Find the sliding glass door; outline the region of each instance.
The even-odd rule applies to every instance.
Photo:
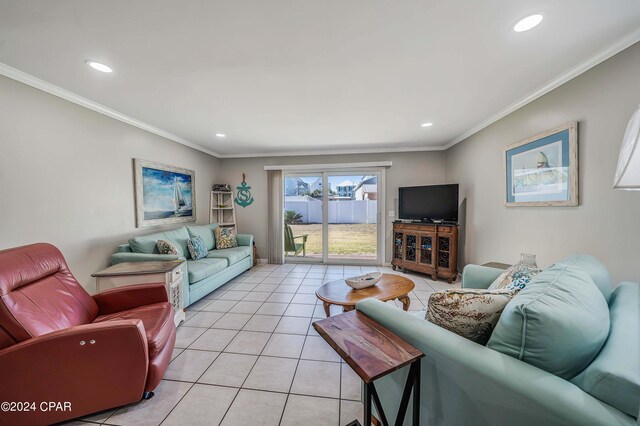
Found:
[[[284,186],[285,255],[288,262],[299,262],[333,263],[382,264],[384,256],[383,249],[384,227],[382,213],[384,209],[384,199],[383,170],[323,170],[285,173]]]
[[[284,184],[284,243],[286,260],[297,259],[323,261],[323,243],[324,239],[323,228],[323,203],[323,173],[295,173],[285,175]]]

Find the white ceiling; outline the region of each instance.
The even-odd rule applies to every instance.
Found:
[[[172,134],[177,141],[186,141],[223,156],[262,154],[357,152],[442,148],[508,111],[564,73],[574,74],[640,38],[640,2],[636,0],[548,0],[530,1],[496,0],[475,1],[463,0],[235,0],[231,1],[127,0],[0,0],[0,62]],[[515,33],[511,28],[519,19],[535,12],[545,15],[542,24],[527,33]],[[114,68],[113,74],[101,74],[85,66],[86,58],[102,62]],[[431,128],[419,127],[425,120],[435,123]],[[216,139],[214,133],[227,133],[227,139]]]

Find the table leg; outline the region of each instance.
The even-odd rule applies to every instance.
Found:
[[[371,415],[372,417],[371,408],[371,402],[370,385],[365,383],[364,388],[364,409],[363,418],[364,426],[371,426]]]
[[[323,307],[327,318],[330,317],[330,304],[324,301],[323,302]]]
[[[412,426],[419,426],[420,410],[420,396],[421,366],[421,362],[419,359],[416,363],[415,374],[415,380],[413,386],[413,407]]]
[[[408,311],[410,304],[410,299],[408,296],[404,296],[397,299],[401,302],[402,302],[404,311]]]
[[[347,312],[351,311],[355,309],[355,305],[350,305],[352,306],[343,306],[343,312]]]

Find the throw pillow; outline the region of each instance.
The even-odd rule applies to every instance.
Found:
[[[434,292],[429,298],[426,319],[435,324],[470,340],[483,345],[487,343],[493,330],[497,323],[504,308],[514,295],[514,291],[502,290],[491,291],[482,289],[457,289]]]
[[[187,245],[190,255],[193,260],[198,260],[206,257],[208,254],[204,240],[199,236],[197,236],[187,241]]]
[[[160,254],[166,254],[177,255],[179,254],[174,244],[165,240],[158,240],[156,244],[157,247]]]
[[[214,229],[215,237],[216,249],[223,249],[230,248],[238,246],[235,228],[231,227],[218,227]]]
[[[505,270],[488,288],[488,290],[497,290],[502,289],[514,291],[518,291],[522,289],[537,275],[542,271],[537,266],[533,266],[523,262],[519,262]]]

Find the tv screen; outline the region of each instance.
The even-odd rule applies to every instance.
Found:
[[[433,185],[427,186],[405,187],[399,188],[399,218],[406,220],[421,220],[426,219],[458,222],[458,184],[448,184],[446,185]]]

